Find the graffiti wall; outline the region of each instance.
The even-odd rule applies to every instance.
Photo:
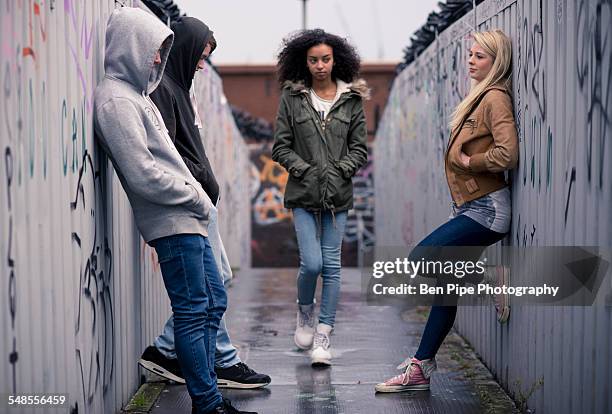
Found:
[[[283,197],[288,177],[288,172],[271,158],[272,142],[250,144],[251,178],[250,194],[252,206],[252,239],[251,243],[253,267],[295,267],[299,265],[299,253],[291,211],[284,208]],[[361,169],[353,179],[354,193],[354,208],[349,211],[342,250],[342,261],[344,266],[357,266],[359,249],[371,249],[374,245],[374,199],[373,156],[370,147],[368,164]]]
[[[251,165],[250,172],[251,184],[250,188],[252,240],[251,239],[252,261],[253,267],[295,267],[299,264],[297,240],[295,236],[291,211],[284,208],[283,203],[283,196],[288,177],[288,172],[271,158],[272,143],[266,143],[249,144]]]
[[[520,165],[510,176],[512,187],[512,225],[510,234],[502,243],[519,246],[574,245],[611,246],[612,240],[612,69],[612,2],[603,0],[487,0],[446,30],[396,78],[375,142],[376,206],[376,232],[379,245],[392,246],[413,245],[448,218],[450,199],[443,171],[444,150],[448,141],[448,115],[470,88],[467,73],[467,51],[471,44],[469,35],[476,21],[479,30],[499,27],[511,37],[513,46],[513,81],[514,107],[520,142]],[[512,309],[509,324],[497,325],[494,309],[487,307],[461,308],[456,326],[471,342],[500,382],[518,399],[527,397],[527,405],[539,412],[605,412],[610,410],[608,401],[612,344],[609,340],[612,318],[609,308],[516,307]],[[590,392],[580,396],[571,392],[577,384]]]
[[[170,311],[154,251],[143,243],[136,230],[129,204],[110,163],[99,149],[93,136],[92,117],[92,93],[103,75],[104,33],[108,17],[114,8],[132,1],[0,0],[0,304],[0,328],[3,334],[0,344],[0,394],[59,393],[68,394],[68,403],[61,412],[79,413],[117,413],[138,387],[141,379],[136,359],[160,330]],[[211,141],[236,139],[231,118],[220,98],[221,82],[212,75],[203,80],[204,89],[216,91],[200,100],[212,109],[205,119],[221,133],[211,136]],[[209,143],[216,164],[233,164],[234,171],[221,170],[217,172],[223,187],[240,187],[234,182],[248,174],[246,155],[237,155],[232,148]],[[248,226],[235,227],[226,217],[222,225],[235,260],[242,261],[248,252]],[[237,217],[249,217],[248,200],[233,199]],[[223,190],[229,197],[239,198],[236,192]]]

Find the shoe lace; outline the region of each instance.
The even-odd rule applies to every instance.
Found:
[[[320,347],[327,349],[329,346],[329,338],[326,334],[318,332],[316,332],[314,336],[314,341],[313,348]]]
[[[236,365],[243,373],[248,374],[253,374],[256,372],[249,367],[245,363],[241,362]]]
[[[416,364],[412,363],[406,367],[406,368],[404,373],[397,375],[389,380],[388,382],[395,382],[393,383],[401,382],[402,385],[407,385],[410,381],[410,379],[414,372]]]

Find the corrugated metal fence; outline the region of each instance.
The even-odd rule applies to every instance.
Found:
[[[503,243],[516,246],[583,245],[612,246],[612,27],[612,2],[603,0],[488,0],[443,32],[429,48],[400,74],[396,80],[375,142],[376,212],[376,232],[379,246],[413,245],[448,218],[450,200],[443,169],[443,156],[449,133],[447,126],[450,112],[470,88],[466,68],[469,34],[477,21],[478,29],[501,28],[513,39],[514,102],[520,142],[520,165],[511,177],[513,185],[513,209],[511,234]],[[490,369],[520,403],[525,403],[539,413],[611,413],[612,373],[612,307],[514,307],[507,325],[498,325],[492,307],[465,307],[460,310],[456,327],[474,346]]]
[[[111,166],[94,142],[91,113],[93,90],[103,75],[104,33],[108,16],[114,7],[132,2],[56,0],[1,0],[0,5],[0,147],[0,332],[0,393],[69,393],[69,405],[62,412],[112,413],[118,411],[139,386],[138,356],[159,331],[170,311],[154,252],[143,243],[136,230],[129,204]],[[248,265],[250,232],[248,188],[248,152],[235,126],[222,92],[221,81],[215,72],[209,69],[199,78],[198,95],[205,124],[205,138],[224,196],[220,214],[221,231],[225,238],[230,259],[235,267]]]

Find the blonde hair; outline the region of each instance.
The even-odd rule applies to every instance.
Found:
[[[485,52],[493,58],[493,64],[490,71],[484,79],[473,87],[467,96],[460,102],[451,115],[450,125],[451,131],[460,126],[465,117],[473,110],[476,103],[484,93],[486,89],[495,84],[501,84],[510,92],[511,88],[512,60],[511,62],[512,51],[511,40],[500,30],[491,30],[493,31],[476,32],[472,34],[474,41],[483,48]]]

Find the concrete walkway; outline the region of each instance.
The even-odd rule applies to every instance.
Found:
[[[229,397],[237,408],[268,414],[290,413],[294,414],[333,413],[355,414],[360,413],[506,413],[515,411],[513,404],[459,336],[453,333],[449,336],[437,357],[439,370],[433,375],[431,391],[395,394],[374,394],[374,384],[398,373],[394,367],[415,351],[424,325],[427,309],[401,309],[397,307],[368,307],[361,298],[360,275],[357,269],[343,269],[343,283],[335,330],[331,340],[335,356],[332,368],[312,369],[307,353],[299,352],[292,339],[296,316],[295,291],[296,269],[253,269],[239,273],[229,292],[230,303],[227,315],[227,323],[234,344],[239,347],[242,359],[255,369],[272,376],[272,385],[262,390],[223,390],[224,396]],[[191,401],[185,386],[166,385],[151,412],[155,414],[191,413]]]

